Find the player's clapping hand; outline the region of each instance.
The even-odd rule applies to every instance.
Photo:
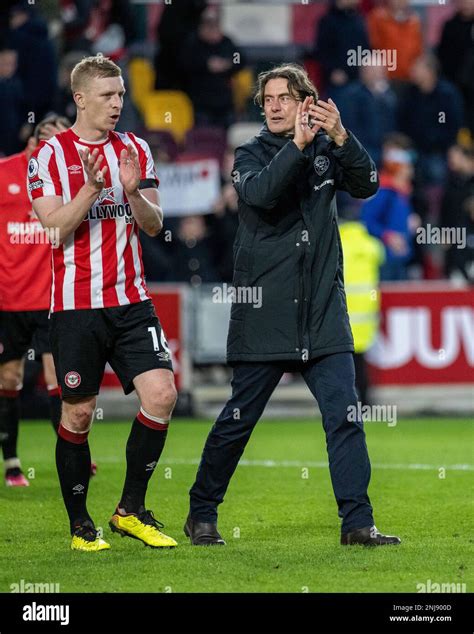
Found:
[[[128,144],[126,149],[121,150],[119,165],[119,178],[126,194],[129,195],[135,193],[138,189],[141,178],[141,172],[137,150],[135,148],[132,144]]]
[[[104,178],[108,168],[107,166],[100,168],[104,158],[102,155],[98,156],[100,151],[96,148],[91,153],[88,148],[83,150],[79,150],[79,154],[82,161],[87,178],[87,182],[95,189],[99,192],[104,186]]]
[[[347,133],[342,124],[341,117],[336,105],[333,100],[329,98],[328,102],[319,99],[316,104],[312,103],[308,105],[309,122],[315,132],[320,129],[324,130],[332,140],[341,145],[347,137]]]

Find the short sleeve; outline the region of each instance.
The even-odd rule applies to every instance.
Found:
[[[141,180],[139,188],[142,189],[159,186],[159,179],[157,175],[153,158],[150,148],[147,142],[142,139],[130,134],[137,148],[139,155],[139,159],[141,171]]]
[[[28,164],[27,172],[28,188],[28,192],[31,199],[34,200],[44,196],[62,196],[62,188],[57,167],[56,159],[53,147],[47,143],[43,143],[33,152]]]

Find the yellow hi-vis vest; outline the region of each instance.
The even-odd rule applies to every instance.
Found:
[[[385,253],[383,243],[370,235],[362,223],[350,221],[341,223],[339,228],[343,247],[344,265],[344,277],[348,310],[355,346],[355,352],[364,353],[372,344],[377,333],[379,322],[380,296],[378,287],[379,279],[379,268],[385,258]]]

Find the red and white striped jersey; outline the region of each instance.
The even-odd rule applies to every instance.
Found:
[[[106,308],[135,303],[149,299],[144,277],[138,226],[134,218],[127,198],[119,179],[119,159],[121,151],[131,142],[138,152],[142,175],[140,188],[157,187],[159,183],[148,144],[131,133],[109,132],[107,140],[95,143],[83,140],[70,128],[40,145],[33,154],[28,165],[29,192],[33,200],[43,196],[61,196],[64,204],[72,200],[85,182],[86,178],[78,150],[87,148],[91,151],[96,148],[103,157],[102,167],[108,165],[103,189],[82,223],[66,240],[63,244],[53,249],[53,281],[51,305],[51,312],[66,310]]]

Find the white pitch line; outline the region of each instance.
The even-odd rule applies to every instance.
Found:
[[[468,464],[460,464],[448,465],[441,463],[437,465],[418,463],[410,463],[406,464],[400,463],[371,463],[372,469],[409,470],[436,470],[443,468],[449,471],[474,471],[474,465]],[[306,468],[328,468],[328,463],[321,461],[295,461],[255,460],[241,459],[238,466],[253,467],[282,468],[283,467]],[[197,459],[181,459],[177,458],[160,460],[158,465],[167,466],[182,465],[197,466],[201,460]],[[122,462],[122,459],[104,457],[97,461],[101,463],[117,463]]]

